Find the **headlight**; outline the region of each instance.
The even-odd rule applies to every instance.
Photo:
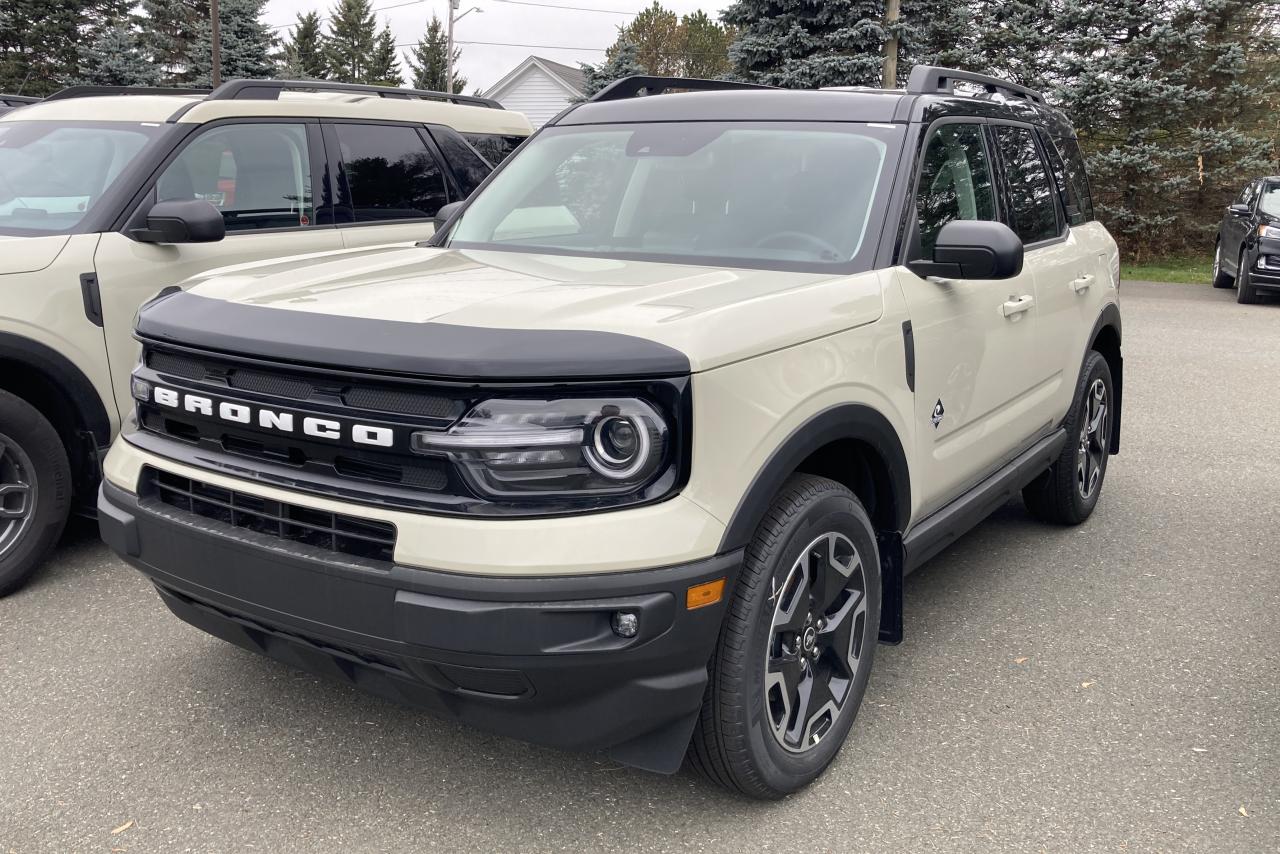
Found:
[[[1280,227],[1272,225],[1260,225],[1258,230],[1259,238],[1280,239]]]
[[[641,399],[593,397],[546,400],[492,399],[476,405],[448,431],[418,431],[411,435],[411,448],[416,454],[444,454],[453,460],[473,488],[488,499],[523,500],[539,497],[611,496],[640,491],[672,467],[669,424],[656,407]]]

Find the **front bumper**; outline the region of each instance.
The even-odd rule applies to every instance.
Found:
[[[99,494],[99,518],[103,539],[118,554],[153,580],[165,604],[180,618],[220,638],[306,670],[497,733],[557,748],[605,752],[620,763],[670,773],[678,769],[702,703],[710,658],[741,558],[740,552],[662,569],[557,577],[503,577],[467,575],[346,560],[340,555],[223,524],[129,492],[107,481]],[[690,585],[727,578],[724,598],[717,604],[689,611],[684,601]],[[639,614],[639,634],[628,639],[615,636],[609,621],[618,610]]]

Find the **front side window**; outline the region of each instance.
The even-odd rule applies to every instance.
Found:
[[[1060,234],[1053,190],[1045,165],[1029,128],[1009,126],[998,126],[994,129],[1003,164],[1010,204],[1009,224],[1026,245],[1055,237]]]
[[[315,223],[311,183],[312,174],[305,127],[299,124],[265,123],[230,125],[209,130],[194,139],[163,172],[157,183],[158,201],[199,199],[210,202],[222,213],[228,232],[236,232],[309,226]]]
[[[0,124],[0,233],[23,235],[68,233],[74,230],[115,182],[125,168],[161,130],[158,126],[133,123],[99,122],[74,123],[39,121],[12,121]]]
[[[837,124],[690,122],[551,128],[529,143],[472,202],[452,232],[450,246],[568,254],[790,269],[829,269],[874,253],[867,231],[884,202],[888,181],[883,177],[891,142],[899,150],[902,127]]]
[[[1280,217],[1280,184],[1267,184],[1263,186],[1259,200],[1259,210],[1264,213],[1274,217]]]
[[[931,258],[939,231],[946,223],[957,220],[994,220],[996,216],[991,168],[980,124],[944,124],[933,130],[925,146],[916,198],[916,206],[920,238],[921,258]]]
[[[444,174],[438,162],[417,130],[408,126],[382,125],[338,124],[336,129],[343,165],[343,172],[339,182],[341,203],[351,211],[351,219],[356,223],[397,220],[430,219],[448,200]]]

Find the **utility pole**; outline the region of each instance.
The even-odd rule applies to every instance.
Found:
[[[459,5],[459,0],[450,0],[449,5],[447,33],[446,68],[446,81],[445,90],[448,95],[453,93],[454,72],[453,68],[454,56],[454,31],[455,15]]]
[[[214,88],[218,87],[221,83],[220,52],[220,23],[219,0],[210,0],[211,32],[211,60],[212,64],[211,81]]]
[[[899,37],[893,33],[885,43],[882,82],[882,89],[897,89],[897,68],[899,44]],[[900,16],[900,0],[887,0],[885,22],[887,27],[897,23]]]

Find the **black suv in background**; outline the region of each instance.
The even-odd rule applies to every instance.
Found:
[[[1236,286],[1238,303],[1249,304],[1257,302],[1259,289],[1280,291],[1280,176],[1270,176],[1251,181],[1228,208],[1219,228],[1215,249],[1213,272],[1213,286],[1219,288]]]
[[[15,109],[25,105],[38,102],[41,98],[0,93],[0,115],[3,115]]]

